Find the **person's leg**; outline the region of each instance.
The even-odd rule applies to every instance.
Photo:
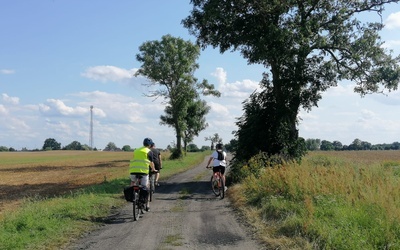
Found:
[[[221,175],[224,182],[225,190],[226,192],[227,188],[226,183],[225,173],[226,167],[220,166]]]
[[[160,171],[161,167],[160,169],[160,164],[155,164],[155,169],[157,170],[155,178],[155,185],[158,186],[159,186],[159,182],[157,181],[159,181]]]
[[[159,180],[160,173],[158,172],[157,171],[155,181],[157,186],[159,186],[158,180]]]
[[[143,175],[142,180],[141,178],[141,183],[144,188],[145,186],[145,189],[147,193],[147,199],[146,197],[147,203],[147,207],[149,211],[149,205],[150,201],[148,200],[150,200],[149,196],[150,194],[148,190],[149,190],[149,184],[150,186],[149,179],[149,175]]]
[[[134,175],[131,174],[130,176],[131,182],[130,186],[134,186],[137,181],[136,175],[132,174]]]

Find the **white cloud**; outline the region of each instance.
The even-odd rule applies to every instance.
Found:
[[[259,84],[258,82],[247,79],[246,79],[242,81],[237,81],[233,83],[226,83],[219,86],[219,90],[222,94],[223,96],[236,98],[240,98],[243,100],[249,97],[251,93],[252,93],[256,90],[260,90]]]
[[[400,46],[400,40],[387,40],[387,42],[386,40],[382,46],[383,48],[392,49],[393,49]]]
[[[226,71],[222,68],[218,67],[211,75],[216,77],[217,78],[220,85],[221,85],[225,84],[227,79],[227,75]]]
[[[39,106],[39,110],[44,114],[50,115],[75,116],[81,116],[89,113],[89,109],[88,108],[78,107],[73,108],[66,105],[65,105],[63,101],[55,99],[48,99],[46,103],[47,104],[40,104]]]
[[[19,98],[17,97],[11,97],[4,93],[3,92],[2,97],[3,101],[7,103],[9,103],[15,105],[19,103]]]
[[[391,13],[388,17],[385,22],[385,27],[390,30],[398,28],[400,28],[400,12],[394,12],[396,13]]]
[[[3,106],[5,105],[0,104],[0,114],[4,115],[8,113],[7,109]]]
[[[224,116],[228,116],[229,114],[229,110],[223,105],[219,103],[214,102],[210,102],[209,104],[211,108],[212,111],[217,114],[217,116],[222,118]]]
[[[110,81],[114,82],[125,81],[130,79],[133,78],[135,73],[136,73],[137,69],[133,69],[129,70],[124,69],[113,66],[93,66],[95,67],[90,67],[81,75],[83,76],[90,79],[103,82],[107,82]]]
[[[5,69],[0,69],[0,74],[14,74],[15,72],[15,70]]]

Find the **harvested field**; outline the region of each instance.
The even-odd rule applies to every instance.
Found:
[[[47,151],[45,152],[0,152],[0,216],[5,211],[13,208],[19,205],[24,198],[29,197],[50,197],[55,195],[66,194],[72,190],[99,183],[104,181],[127,176],[129,161],[133,152],[111,152],[89,151]]]

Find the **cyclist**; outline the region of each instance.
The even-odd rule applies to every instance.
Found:
[[[142,197],[147,197],[147,207],[149,212],[149,195],[148,191],[149,183],[149,171],[156,171],[154,167],[152,152],[150,149],[153,140],[149,138],[145,138],[143,142],[143,146],[134,150],[133,154],[133,158],[130,162],[129,168],[131,183],[131,187],[140,180],[140,183],[143,187],[141,191]]]
[[[217,144],[216,146],[216,150],[214,151],[210,157],[206,167],[207,169],[212,161],[213,163],[213,171],[214,173],[220,171],[224,182],[225,184],[225,171],[227,163],[226,162],[226,152],[223,151],[223,145],[221,144]],[[227,189],[226,184],[225,186],[225,192]]]
[[[151,145],[150,149],[153,153],[153,162],[156,170],[157,170],[155,178],[155,185],[158,186],[159,186],[159,182],[158,182],[160,175],[160,169],[162,169],[162,163],[160,151],[155,147],[155,143],[153,142]]]

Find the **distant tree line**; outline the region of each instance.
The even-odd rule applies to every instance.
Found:
[[[307,139],[305,142],[307,150],[312,151],[320,150],[325,151],[332,151],[337,150],[335,151],[358,150],[400,150],[400,142],[395,142],[388,144],[385,143],[381,144],[376,144],[374,145],[368,142],[359,139],[355,139],[350,145],[344,145],[339,141],[335,141],[331,142],[326,140],[314,139]]]
[[[339,141],[330,141],[318,139],[306,139],[305,144],[308,151],[315,151],[319,150],[324,151],[335,151],[358,150],[400,150],[400,142],[377,144],[374,145],[368,142],[356,139],[349,145],[344,145]],[[75,141],[61,148],[61,143],[57,142],[54,138],[49,138],[44,141],[42,149],[29,150],[25,147],[20,150],[23,151],[38,151],[61,150],[92,150],[88,145]],[[215,143],[222,143],[222,139],[216,133],[213,137],[206,137],[205,140],[211,140],[211,146],[203,146],[200,148],[195,144],[192,143],[187,145],[186,152],[198,152],[202,151],[213,150]],[[127,152],[135,150],[131,146],[125,145],[121,148],[117,147],[115,143],[109,142],[103,150],[104,151],[123,151]],[[237,144],[237,139],[232,139],[228,144],[224,144],[224,149],[227,151],[233,151]],[[0,146],[0,152],[13,152],[17,150],[12,147]],[[166,150],[172,150],[172,146],[168,146]],[[97,148],[93,148],[94,152],[98,150]]]
[[[19,151],[39,151],[62,150],[91,150],[98,151],[97,147],[92,148],[86,144],[82,144],[78,141],[74,141],[63,147],[62,147],[61,143],[57,142],[57,140],[53,138],[49,138],[45,140],[41,149],[37,149],[29,150],[25,147]],[[102,151],[122,151],[129,152],[135,150],[129,145],[124,145],[121,149],[113,142],[109,142]],[[194,144],[189,144],[187,147],[187,152],[196,152],[201,151],[210,150],[210,146],[204,146],[200,149]],[[12,147],[9,148],[5,146],[0,146],[0,152],[12,152],[17,150]],[[172,151],[173,148],[169,145],[166,149]]]

